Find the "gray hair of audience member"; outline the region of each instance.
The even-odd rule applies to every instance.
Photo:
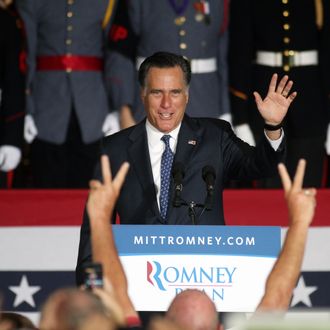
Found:
[[[0,315],[0,330],[15,330],[19,329],[23,330],[30,330],[37,329],[37,328],[30,319],[20,314],[12,312],[2,312]]]
[[[184,75],[184,81],[188,87],[191,79],[191,69],[189,61],[185,58],[183,56],[172,53],[166,52],[157,52],[150,56],[145,59],[140,66],[138,76],[139,83],[142,88],[145,87],[146,79],[148,73],[151,68],[169,68],[180,67]]]
[[[174,322],[184,329],[197,330],[216,330],[221,328],[218,318],[218,314],[215,305],[205,293],[199,290],[193,289],[188,289],[178,294],[173,300],[166,314],[166,318]]]
[[[66,330],[77,330],[83,329],[85,325],[95,318],[101,319],[108,324],[108,330],[116,329],[114,322],[111,318],[110,314],[99,298],[91,292],[87,291],[83,291],[75,288],[66,288],[62,289],[59,289],[49,296],[41,311],[40,325],[40,329],[45,330],[53,330],[57,329]]]

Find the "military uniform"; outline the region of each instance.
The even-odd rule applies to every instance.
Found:
[[[18,18],[8,10],[0,9],[0,95],[0,146],[5,145],[16,146],[14,147],[21,148],[23,140],[24,97],[24,76],[20,68],[20,56],[22,48],[22,37]],[[0,187],[7,187],[7,175],[0,171]]]
[[[190,89],[190,97],[187,112],[190,116],[218,117],[229,112],[227,73],[227,65],[226,61],[227,51],[226,8],[223,0],[196,1],[190,0],[179,1],[175,0],[165,0],[161,1],[149,0],[128,0],[126,4],[128,8],[128,22],[122,26],[116,24],[117,33],[112,34],[111,52],[109,65],[110,79],[109,87],[112,92],[113,106],[118,109],[123,105],[128,105],[132,106],[136,121],[140,119],[145,115],[140,99],[137,81],[137,68],[144,58],[158,51],[166,51],[181,54],[191,60],[193,74]],[[135,49],[126,45],[132,42],[131,33],[135,36],[137,40]],[[129,57],[133,54],[137,56],[133,62]],[[122,18],[125,13],[125,8],[122,13],[116,13]],[[130,41],[125,43],[125,39]]]
[[[329,76],[330,68],[330,39],[328,35],[328,48],[327,46],[323,55],[323,60],[324,58],[322,69],[325,74],[324,75],[325,83],[328,99],[328,105],[329,121],[327,133],[327,140],[326,144],[327,156],[327,167],[326,171],[327,175],[325,178],[327,188],[328,187],[330,187],[330,74]],[[330,11],[330,2],[326,1],[324,4],[324,11]],[[330,20],[324,22],[326,31],[330,31]]]
[[[322,69],[330,59],[325,56],[329,51],[329,14],[327,1],[313,0],[232,0],[230,11],[229,82],[230,80],[231,103],[234,125],[248,123],[257,139],[263,123],[254,102],[253,91],[260,91],[262,96],[266,94],[264,82],[269,80],[272,74],[276,72],[281,76],[287,73],[294,83],[293,90],[298,91],[298,95],[291,106],[284,124],[287,137],[288,149],[287,160],[290,172],[293,173],[298,159],[302,157],[306,158],[308,164],[305,179],[306,185],[321,186],[324,155],[324,145],[328,116],[326,105],[326,91],[323,74],[329,75]]]
[[[102,0],[92,3],[88,0],[53,0],[49,1],[35,0],[18,0],[17,5],[24,22],[27,36],[28,53],[27,62],[28,66],[27,79],[27,113],[32,115],[38,131],[37,141],[32,144],[32,156],[36,163],[46,160],[44,156],[34,158],[33,154],[39,154],[48,150],[51,153],[61,149],[70,139],[71,145],[65,147],[65,152],[74,153],[78,147],[82,149],[79,156],[77,172],[84,167],[91,173],[97,156],[97,146],[92,144],[97,143],[102,136],[102,126],[105,118],[109,111],[108,98],[104,84],[103,69],[104,51],[114,0]],[[37,175],[41,177],[43,171],[58,160],[53,159],[66,157],[60,153],[50,159],[49,164],[41,163]],[[57,171],[55,167],[53,172],[48,176],[50,181],[47,185],[57,184],[52,179]],[[91,146],[90,150],[84,150],[84,146]],[[85,176],[83,186],[88,185]]]

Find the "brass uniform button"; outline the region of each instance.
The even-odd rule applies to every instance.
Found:
[[[284,71],[287,72],[290,70],[290,66],[288,65],[284,65],[283,68]]]
[[[285,10],[284,12],[283,10],[283,15],[284,17],[288,17],[289,15],[289,11]]]
[[[72,40],[71,39],[67,39],[66,41],[66,45],[71,45],[72,44]]]
[[[288,24],[284,24],[283,27],[284,30],[289,30],[290,29],[290,25]]]
[[[72,18],[73,16],[73,12],[69,11],[68,13],[67,11],[67,16],[68,18]]]
[[[73,30],[73,26],[72,25],[68,25],[67,27],[67,31],[72,31]]]
[[[288,4],[288,0],[282,0],[283,5],[284,4]]]
[[[68,5],[72,5],[74,2],[74,0],[69,0],[67,1]]]
[[[72,68],[71,67],[67,67],[69,68],[66,68],[66,73],[70,74],[72,72]],[[71,57],[72,55],[72,53],[68,53],[70,52],[66,53],[66,57]]]
[[[185,36],[186,35],[186,31],[184,30],[180,30],[179,33],[180,36]]]
[[[284,41],[285,44],[288,44],[290,42],[290,38],[288,37],[284,37],[283,41]]]
[[[195,20],[198,22],[202,22],[204,19],[205,15],[204,15],[200,13],[199,13],[195,15]]]
[[[180,43],[180,49],[187,49],[187,44],[185,43]]]

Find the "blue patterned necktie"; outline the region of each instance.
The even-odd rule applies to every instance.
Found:
[[[165,149],[162,155],[161,162],[161,171],[160,194],[160,213],[163,219],[166,219],[166,215],[168,206],[168,197],[170,182],[170,177],[171,171],[174,155],[170,147],[169,141],[171,137],[170,135],[164,135],[161,139],[165,144]]]

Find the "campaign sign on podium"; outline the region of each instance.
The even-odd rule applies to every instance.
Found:
[[[232,226],[142,226],[127,225],[113,227],[117,247],[128,279],[129,293],[136,309],[140,311],[165,311],[174,297],[183,290],[190,288],[202,290],[214,301],[218,311],[247,312],[254,311],[264,293],[265,281],[279,253],[281,244],[280,227]]]

